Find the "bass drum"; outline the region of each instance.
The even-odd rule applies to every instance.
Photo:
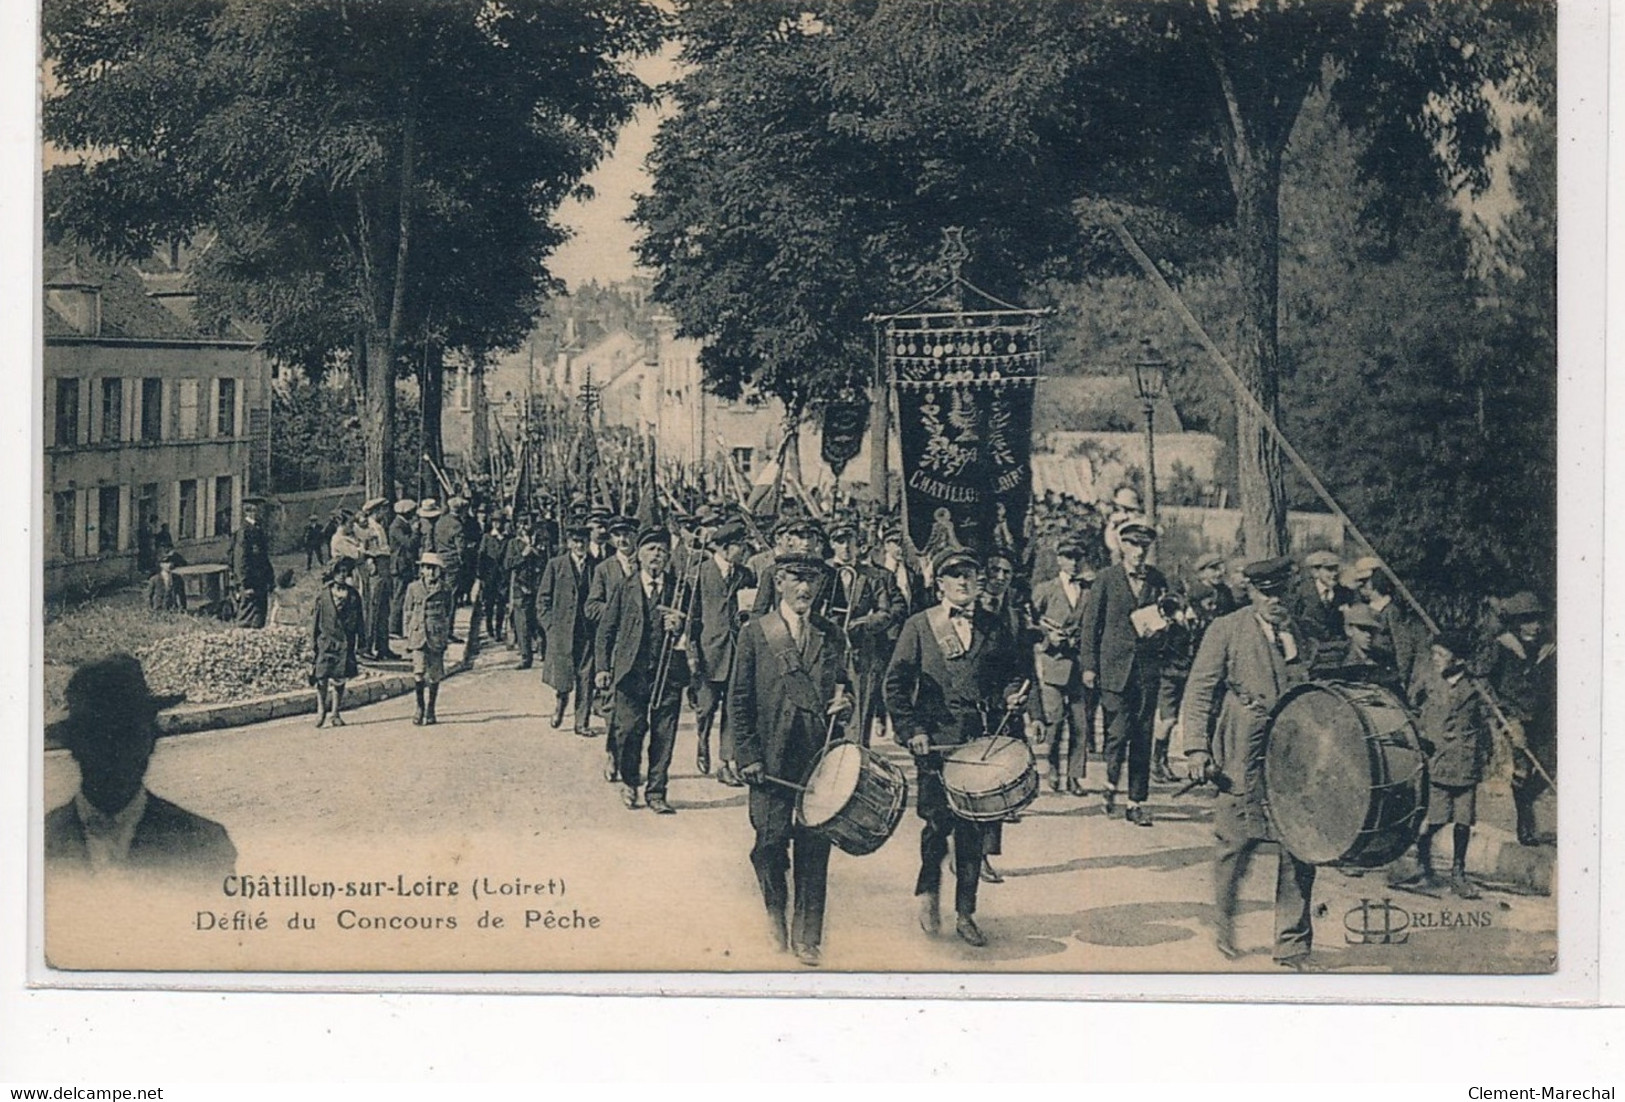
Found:
[[[1281,843],[1295,858],[1310,864],[1373,868],[1393,862],[1415,842],[1427,811],[1428,781],[1427,760],[1409,712],[1393,693],[1375,685],[1333,682],[1309,682],[1287,691],[1271,714],[1266,734],[1264,778],[1268,816]]]

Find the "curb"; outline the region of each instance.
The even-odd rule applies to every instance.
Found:
[[[1512,833],[1497,827],[1480,823],[1474,826],[1466,855],[1466,866],[1469,872],[1492,886],[1503,885],[1542,895],[1551,894],[1555,862],[1555,845],[1523,846]],[[1450,856],[1450,839],[1448,831],[1441,831],[1434,843],[1434,864],[1437,869],[1448,871]],[[1420,869],[1413,850],[1396,860],[1390,868],[1394,878],[1411,876]]]

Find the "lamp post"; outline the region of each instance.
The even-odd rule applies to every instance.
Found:
[[[1156,350],[1149,338],[1141,338],[1141,355],[1133,364],[1135,390],[1141,402],[1144,417],[1147,455],[1147,518],[1155,526],[1158,517],[1154,433],[1155,401],[1167,391],[1167,363]]]

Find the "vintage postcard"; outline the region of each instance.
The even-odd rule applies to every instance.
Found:
[[[1596,609],[1574,594],[1597,567],[1559,538],[1559,460],[1602,368],[1591,345],[1559,344],[1560,38],[1579,9],[1516,0],[1408,5],[969,0],[937,4],[578,0],[139,3],[45,0],[41,24],[43,150],[36,442],[38,981],[261,983],[478,977],[484,985],[710,982],[717,989],[809,990],[829,976],[1019,990],[1439,999],[1438,976],[1516,977],[1481,998],[1533,992],[1594,958],[1597,795],[1596,704],[1573,686],[1598,670]]]

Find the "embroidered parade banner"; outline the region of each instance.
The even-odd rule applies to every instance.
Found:
[[[927,556],[946,542],[957,542],[983,553],[997,545],[1025,555],[1023,534],[1030,495],[1033,398],[1043,355],[1041,326],[1038,311],[1005,309],[900,315],[887,320],[882,346],[897,397],[906,527],[910,540]]]

